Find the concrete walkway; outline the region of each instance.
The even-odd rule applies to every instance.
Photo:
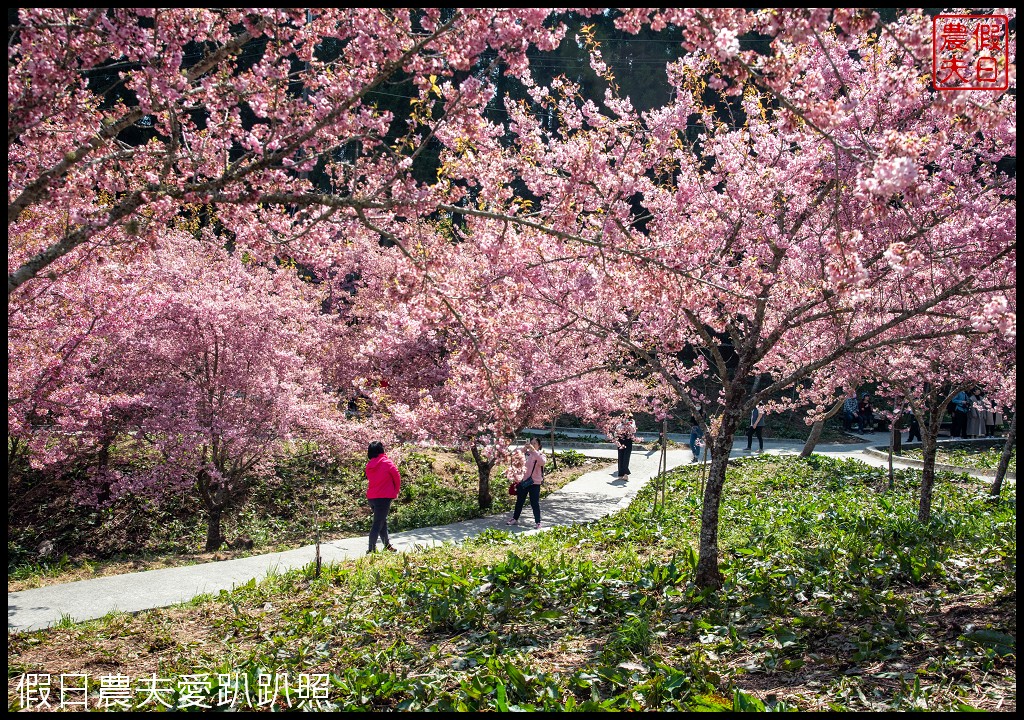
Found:
[[[98,618],[115,611],[132,612],[178,604],[203,594],[214,594],[271,574],[305,566],[315,561],[315,544],[288,551],[216,562],[111,576],[8,593],[8,633],[46,628],[69,616],[75,622]],[[628,482],[615,479],[616,450],[611,446],[582,449],[586,456],[607,459],[608,465],[585,474],[542,499],[542,529],[533,530],[532,514],[527,503],[521,518],[523,525],[510,528],[504,524],[508,514],[494,515],[447,525],[393,533],[390,540],[399,550],[407,551],[465,540],[490,529],[532,533],[554,526],[589,522],[611,514],[626,506],[657,473],[660,451],[633,448]],[[887,457],[865,451],[871,446],[884,445],[888,438],[882,432],[856,445],[819,445],[815,452],[833,457],[855,457],[871,465],[888,467]],[[321,558],[326,564],[365,556],[367,539],[362,536],[321,543]],[[766,439],[765,454],[799,454],[803,442]],[[691,462],[691,451],[687,447],[667,450],[668,469]],[[732,457],[748,457],[743,438],[738,436]]]

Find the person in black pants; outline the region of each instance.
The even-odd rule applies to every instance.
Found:
[[[627,412],[623,418],[616,426],[614,430],[615,437],[618,448],[618,473],[617,477],[620,479],[628,479],[630,472],[629,463],[634,439],[636,434],[637,428],[636,424],[631,413]]]
[[[401,476],[394,462],[387,456],[382,441],[373,441],[368,446],[368,461],[364,470],[368,484],[366,495],[373,512],[373,520],[369,536],[369,554],[376,552],[376,545],[378,538],[383,541],[385,551],[398,552],[390,542],[387,524],[387,517],[392,502],[398,497],[401,487]]]
[[[861,398],[859,404],[859,422],[862,434],[875,433],[875,420],[869,394],[864,393]]]
[[[951,402],[952,423],[951,424],[950,437],[957,437],[966,438],[967,424],[969,416],[969,401],[966,392],[961,390],[954,397]]]
[[[540,491],[543,480],[543,470],[545,463],[544,455],[541,449],[541,440],[537,437],[531,437],[523,449],[526,457],[525,462],[524,476],[516,488],[517,497],[513,515],[506,521],[507,525],[517,525],[526,500],[529,498],[535,521],[535,529],[541,529]],[[527,486],[523,487],[524,482]]]
[[[700,418],[694,413],[691,417],[691,426],[689,440],[689,444],[692,455],[691,463],[698,463],[703,449],[704,443],[702,439],[705,435],[702,427]]]
[[[907,441],[908,443],[912,442],[916,439],[918,442],[922,442],[920,426],[916,416],[913,412],[908,412],[908,434]]]
[[[750,422],[747,433],[747,440],[748,442],[746,450],[751,451],[753,438],[756,434],[759,445],[759,452],[763,451],[763,421],[765,413],[763,409],[760,405],[756,405],[751,412]]]

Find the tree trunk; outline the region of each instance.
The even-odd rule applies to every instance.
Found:
[[[205,551],[210,552],[215,551],[221,548],[225,541],[222,532],[221,524],[223,509],[219,508],[213,509],[207,508],[207,521],[208,525]]]
[[[894,477],[893,456],[896,446],[901,439],[896,420],[892,420],[890,427],[890,441],[888,451],[888,469],[889,489],[890,493],[894,488]]]
[[[490,476],[494,463],[493,459],[489,460],[485,459],[480,452],[478,447],[475,445],[470,449],[476,464],[478,472],[479,483],[478,488],[478,505],[481,510],[488,510],[493,504],[493,497],[490,488]]]
[[[664,509],[665,503],[665,475],[667,472],[667,419],[663,419],[660,437],[660,450],[657,480],[655,484],[654,499],[654,514],[657,514],[659,510],[659,495],[660,497],[660,507]]]
[[[555,433],[557,418],[552,418],[551,431],[550,435],[551,447],[552,469],[557,471],[557,458],[555,448]]]
[[[826,414],[823,418],[815,422],[812,426],[810,433],[800,454],[800,457],[809,457],[812,453],[823,431],[825,422],[835,416],[842,408],[846,398],[841,398]]]
[[[935,460],[937,448],[937,439],[941,415],[937,412],[932,412],[927,422],[921,423],[922,435],[922,450],[923,462],[920,500],[919,505],[918,519],[922,524],[930,521],[931,504],[935,475]]]
[[[13,485],[12,480],[17,476],[16,469],[21,467],[19,461],[25,456],[25,452],[26,445],[17,438],[9,437],[8,442],[9,456],[8,465],[8,476],[9,500],[12,493],[11,492]]]
[[[1001,493],[1001,485],[1008,469],[1009,463],[1015,443],[1016,415],[1016,410],[1014,410],[1011,420],[1006,440],[1000,460],[997,469],[995,479],[990,489],[989,495],[993,498],[998,498]]]
[[[740,423],[741,406],[728,404],[723,411],[722,421],[711,447],[711,459],[707,483],[704,490],[699,547],[699,554],[695,582],[700,588],[717,588],[721,586],[723,579],[718,562],[718,530],[720,507],[728,462],[734,440],[735,432]]]
[[[208,552],[216,551],[226,542],[222,532],[221,523],[224,511],[228,505],[228,494],[223,486],[214,482],[209,473],[201,469],[197,474],[196,481],[197,488],[207,513],[207,535],[205,549]]]
[[[109,433],[104,435],[100,447],[97,462],[97,468],[101,479],[101,483],[97,493],[97,501],[100,505],[104,505],[109,501],[111,494],[110,483],[106,471],[109,466],[110,450],[113,440],[113,436]]]

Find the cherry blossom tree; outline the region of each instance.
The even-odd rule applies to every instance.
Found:
[[[364,424],[344,421],[323,369],[323,347],[332,340],[329,316],[320,313],[319,300],[290,268],[271,270],[245,263],[241,257],[199,251],[192,255],[179,252],[146,278],[149,287],[139,300],[152,311],[121,344],[123,384],[137,389],[138,429],[160,453],[161,463],[146,477],[132,479],[132,483],[155,483],[164,489],[194,483],[202,499],[208,519],[207,550],[217,549],[222,542],[221,517],[246,499],[253,478],[272,473],[274,464],[295,440],[315,440],[323,449],[350,453],[367,445],[372,433]]]
[[[132,289],[136,287],[136,269],[146,265],[147,253],[135,248],[94,246],[89,253],[74,259],[64,259],[54,265],[60,272],[36,280],[31,287],[8,298],[8,409],[9,461],[9,505],[15,505],[23,499],[20,485],[25,467],[52,468],[53,475],[72,474],[84,463],[94,465],[93,471],[102,477],[108,462],[110,446],[125,433],[123,404],[131,401],[131,393],[117,387],[109,373],[118,360],[107,339],[131,331],[143,312]],[[10,236],[9,249],[40,242],[28,235]],[[59,213],[51,213],[51,218],[42,218],[35,226],[43,227]]]
[[[1015,256],[1015,181],[998,169],[1001,159],[1015,155],[1012,95],[984,94],[966,124],[955,120],[965,101],[936,94],[915,70],[928,46],[918,36],[923,19],[911,17],[880,35],[849,35],[823,26],[794,46],[788,31],[773,40],[774,56],[795,55],[785,75],[748,84],[731,106],[732,118],[707,104],[704,78],[722,65],[712,52],[694,52],[668,68],[677,89],[676,101],[657,111],[638,113],[612,91],[601,105],[579,96],[576,86],[564,79],[535,91],[535,100],[552,103],[563,122],[554,132],[539,130],[525,107],[510,108],[521,157],[529,159],[523,176],[544,218],[558,232],[546,235],[545,262],[571,256],[577,264],[576,287],[594,285],[590,297],[552,303],[588,321],[593,336],[613,337],[676,388],[681,400],[692,405],[694,379],[710,376],[720,384],[712,419],[708,437],[712,460],[704,498],[697,583],[707,586],[719,584],[717,526],[726,466],[736,429],[755,403],[771,403],[780,391],[803,381],[852,352],[919,339],[944,337],[944,326],[900,332],[908,320],[941,314],[944,302],[970,297],[978,314],[996,319],[990,299],[1012,287]],[[812,96],[819,111],[790,106],[788,96]],[[699,349],[689,363],[679,357],[687,346]],[[592,66],[601,68],[599,49],[593,49]],[[499,188],[479,196],[501,197]],[[480,178],[478,165],[465,169]],[[997,322],[1012,326],[1011,315]]]
[[[322,312],[318,288],[301,281],[292,267],[267,268],[179,231],[163,232],[160,246],[147,254],[137,253],[127,265],[118,250],[73,272],[61,273],[46,290],[59,306],[37,299],[12,315],[19,324],[38,316],[46,322],[16,327],[10,365],[17,367],[16,383],[9,383],[9,433],[33,442],[32,462],[39,467],[60,466],[60,460],[99,456],[90,472],[91,486],[78,488],[79,495],[101,501],[127,493],[158,494],[192,486],[198,490],[207,516],[207,550],[217,549],[224,541],[221,524],[224,514],[246,500],[253,478],[267,475],[293,440],[314,440],[326,452],[353,452],[381,431],[367,422],[345,422],[325,372],[325,348],[339,341],[330,316]],[[133,457],[132,467],[105,463],[105,456],[117,439]],[[49,333],[47,321],[67,325],[59,334]],[[96,307],[89,306],[92,291],[98,292]],[[111,291],[110,279],[118,280],[117,293]]]
[[[465,77],[485,50],[513,74],[525,72],[527,47],[551,48],[560,40],[561,26],[546,27],[550,10],[299,8],[256,11],[194,8],[129,9],[22,8],[9,32],[8,234],[24,234],[43,214],[30,212],[41,207],[62,208],[66,216],[32,251],[9,257],[9,295],[60,257],[101,240],[144,243],[188,203],[212,204],[209,220],[265,258],[285,244],[291,257],[329,262],[348,226],[363,211],[430,214],[437,200],[407,170],[441,129],[478,110],[480,83],[471,81],[441,90],[438,84],[458,73]],[[402,118],[379,106],[391,87],[411,96],[412,112]]]
[[[442,130],[477,112],[486,93],[470,74],[481,55],[522,74],[527,47],[552,48],[563,32],[547,10],[271,9],[19,9],[17,23],[9,28],[9,238],[9,297],[12,307],[28,308],[46,294],[39,286],[65,278],[71,286],[81,280],[75,268],[99,251],[131,254],[162,242],[165,231],[197,208],[205,241],[215,247],[227,241],[239,256],[259,263],[281,255],[315,268],[319,278],[345,278],[353,272],[352,256],[380,249],[374,222],[395,223],[433,213],[438,200],[409,170]],[[267,452],[287,438],[305,411],[313,419],[316,382],[297,374],[314,372],[308,345],[262,356],[247,340],[296,339],[275,326],[300,308],[283,301],[278,315],[260,312],[252,303],[278,295],[266,288],[254,290],[239,261],[207,259],[222,270],[241,273],[234,286],[226,275],[196,273],[231,297],[249,297],[248,314],[211,306],[198,284],[172,303],[179,315],[146,315],[125,323],[120,335],[127,348],[90,326],[91,336],[122,364],[104,374],[131,389],[109,390],[168,410],[148,414],[145,429],[161,441],[165,467],[189,477],[197,467],[210,518],[210,545],[219,539],[218,517],[244,490],[238,479],[266,467]],[[72,351],[87,355],[85,342],[70,330],[62,345],[46,339],[51,373],[33,371],[47,356],[18,368],[24,378],[8,389],[22,415],[8,424],[14,438],[22,437],[40,411],[28,409],[27,398],[65,404],[99,375],[87,367],[87,380],[72,379]],[[305,328],[299,335],[323,340],[324,368],[335,385],[350,391],[355,367],[345,355],[347,320],[339,316],[331,338]],[[250,364],[280,381],[273,391],[244,384],[238,370]],[[93,296],[98,312],[117,317],[119,288]],[[132,311],[169,297],[122,295]],[[158,329],[170,338],[159,346],[129,339]],[[268,411],[238,426],[257,397]],[[154,368],[196,364],[186,375],[168,376]],[[79,324],[91,322],[65,299],[60,307]],[[385,98],[396,91],[407,96],[397,115]],[[65,408],[58,422],[80,424],[85,416]],[[261,364],[290,358],[292,366],[274,368]],[[65,427],[60,438],[76,437]]]
[[[986,332],[968,332],[939,339],[917,341],[886,348],[881,353],[869,353],[863,358],[865,366],[873,370],[879,382],[879,393],[891,397],[895,408],[907,407],[915,414],[921,428],[923,466],[918,518],[923,523],[930,521],[932,499],[935,480],[935,465],[940,425],[950,403],[957,393],[975,388],[981,389],[995,408],[1004,409],[1013,406],[1015,394],[1015,354],[1013,338],[991,329]],[[954,315],[950,314],[943,319],[947,324]]]
[[[417,255],[376,253],[359,264],[360,284],[351,311],[364,338],[353,355],[360,369],[357,381],[375,412],[385,413],[395,421],[406,439],[467,450],[473,455],[478,471],[478,501],[482,511],[492,506],[490,474],[498,462],[510,461],[512,474],[518,472],[521,457],[508,451],[518,433],[568,412],[599,424],[617,410],[647,407],[657,395],[649,385],[621,376],[614,342],[580,344],[577,324],[522,292],[520,270],[530,275],[533,258],[506,234],[488,242],[471,242],[462,229],[446,226],[445,232],[424,223],[416,236]],[[452,242],[455,233],[465,242]]]
[[[707,436],[713,459],[704,498],[697,583],[718,585],[718,514],[734,432],[750,408],[801,382],[823,403],[830,389],[809,379],[853,352],[943,336],[945,327],[900,331],[908,320],[940,313],[945,302],[969,297],[980,317],[1007,330],[1016,319],[996,298],[1007,293],[1015,257],[1015,180],[1000,163],[1015,158],[1015,97],[1009,92],[931,89],[931,21],[913,11],[885,24],[871,11],[840,9],[637,9],[615,11],[623,31],[673,26],[683,33],[682,56],[665,68],[676,97],[663,107],[640,113],[621,94],[591,35],[573,38],[589,51],[591,68],[608,81],[605,98],[589,98],[567,77],[535,83],[525,53],[557,46],[563,29],[550,10],[427,9],[139,10],[22,9],[9,46],[9,235],[35,239],[9,254],[9,297],[25,291],[60,258],[80,256],[99,243],[143,247],[191,206],[204,207],[202,221],[255,261],[286,252],[331,287],[353,274],[363,301],[386,297],[385,288],[429,287],[432,306],[402,342],[424,338],[418,359],[432,356],[432,328],[454,323],[467,356],[438,377],[456,377],[503,418],[540,378],[497,343],[493,329],[515,330],[500,308],[525,304],[529,327],[560,328],[580,346],[613,343],[684,402],[711,410]],[[487,114],[496,90],[483,58],[494,57],[522,86],[524,101],[503,97],[505,118]],[[505,266],[488,285],[450,257],[490,255]],[[411,99],[401,114],[383,109],[382,94],[400,87]],[[391,319],[375,327],[404,326],[409,305],[398,305]],[[414,171],[434,152],[439,156],[429,179]],[[374,269],[401,257],[400,271],[390,278]],[[717,382],[718,392],[700,398],[697,383]],[[458,396],[458,404],[483,410],[481,402]],[[424,228],[440,221],[450,223],[450,233]]]

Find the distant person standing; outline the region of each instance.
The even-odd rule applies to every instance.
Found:
[[[974,388],[968,396],[969,403],[966,436],[972,438],[984,437],[986,430],[985,416],[983,404],[983,398],[980,389]]]
[[[691,417],[691,424],[689,442],[692,455],[691,463],[697,463],[703,450],[704,440],[704,431],[698,416],[695,412]]]
[[[908,443],[912,442],[916,439],[919,443],[922,441],[919,421],[911,409],[907,411],[908,425],[908,436],[906,442]]]
[[[387,457],[383,444],[379,441],[374,441],[368,445],[368,460],[365,470],[368,486],[366,495],[373,512],[373,519],[369,536],[369,545],[368,554],[375,553],[378,537],[384,542],[384,550],[391,552],[398,552],[390,542],[387,525],[387,517],[393,500],[398,497],[401,485],[401,478],[397,467],[391,459]]]
[[[630,472],[629,466],[633,443],[637,431],[637,427],[631,412],[627,412],[613,430],[618,450],[618,479],[628,479]]]
[[[955,438],[957,437],[966,438],[967,424],[969,413],[969,402],[967,393],[961,389],[952,399],[951,402],[952,424],[951,422],[950,436]]]
[[[763,424],[765,412],[762,406],[759,404],[752,409],[747,435],[747,452],[751,451],[753,438],[756,434],[759,445],[758,452],[763,452]]]
[[[986,437],[994,437],[996,431],[1002,424],[1002,416],[997,407],[988,397],[982,397],[982,410],[985,426],[985,431]]]

